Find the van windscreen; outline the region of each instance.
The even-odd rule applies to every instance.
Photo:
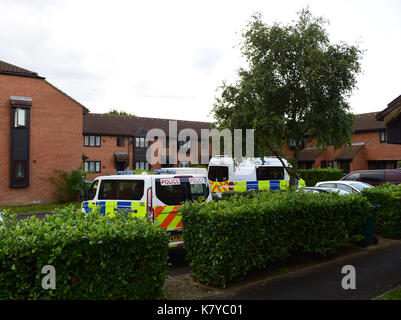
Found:
[[[101,200],[139,200],[143,197],[144,191],[144,180],[102,180],[99,192],[98,199]]]
[[[228,179],[228,167],[226,166],[209,166],[208,175],[208,179],[212,181],[227,181]]]
[[[186,201],[198,200],[200,197],[204,197],[205,201],[209,194],[209,189],[207,183],[198,184],[194,184],[189,182],[189,178],[179,178],[177,184],[163,185],[160,181],[164,179],[155,179],[156,194],[157,198],[161,201],[167,205],[177,205],[181,204]]]

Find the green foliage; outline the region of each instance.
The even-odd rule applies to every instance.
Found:
[[[115,115],[128,116],[135,116],[134,114],[128,113],[127,112],[115,109],[111,109],[110,111],[105,114]]]
[[[0,224],[0,299],[155,299],[163,296],[162,287],[167,275],[168,234],[154,224],[146,221],[132,218],[124,214],[120,214],[113,218],[102,216],[96,211],[87,215],[67,207],[57,211],[55,215],[48,215],[42,220],[33,217],[18,222],[14,216],[6,215],[4,222]],[[42,290],[41,282],[44,276],[41,272],[44,265],[53,265],[56,270],[56,290]]]
[[[361,194],[366,197],[373,205],[378,205],[376,213],[376,232],[384,237],[396,239],[401,239],[401,185],[386,184],[379,186],[374,188],[364,189]]]
[[[360,71],[361,50],[356,46],[348,45],[344,43],[332,44],[325,29],[326,21],[321,18],[316,18],[306,9],[299,13],[298,20],[289,25],[277,24],[269,25],[263,24],[260,13],[254,16],[243,32],[241,45],[242,53],[248,64],[246,68],[241,68],[238,72],[238,80],[233,84],[224,83],[221,87],[221,95],[217,98],[212,111],[218,129],[255,129],[255,156],[262,157],[268,155],[273,155],[282,158],[287,158],[285,151],[291,141],[295,142],[293,156],[289,158],[292,168],[286,168],[291,177],[291,185],[294,185],[298,163],[298,156],[306,133],[311,141],[316,141],[316,146],[323,149],[330,145],[340,147],[351,140],[354,117],[346,100],[356,86],[356,77]]]
[[[227,200],[206,203],[194,202],[185,204],[182,208],[184,231],[184,244],[189,262],[195,277],[200,281],[205,283],[224,287],[228,281],[245,276],[249,271],[260,268],[264,268],[274,261],[283,259],[296,252],[324,255],[332,254],[351,241],[353,235],[361,233],[371,209],[367,200],[363,197],[355,195],[340,196],[336,194],[317,194],[289,191],[273,193],[267,192],[256,193],[251,196],[234,195]]]
[[[56,177],[50,177],[50,181],[55,187],[54,194],[58,202],[67,202],[78,201],[79,197],[81,191],[87,191],[90,185],[85,180],[86,173],[80,169],[76,170],[73,170],[69,173],[62,170],[55,170]]]
[[[343,176],[344,178],[344,173],[343,171],[339,169],[329,168],[318,168],[314,169],[299,169],[298,172],[299,176],[304,180],[307,186],[315,186],[317,182],[334,180],[340,180]]]

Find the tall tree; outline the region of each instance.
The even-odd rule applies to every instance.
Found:
[[[290,186],[295,184],[299,155],[305,135],[316,142],[317,147],[324,149],[330,144],[338,148],[351,141],[354,117],[351,112],[347,100],[356,86],[356,77],[360,71],[360,61],[362,53],[358,46],[344,43],[331,44],[325,26],[328,21],[313,16],[307,8],[298,13],[298,20],[286,25],[276,23],[269,25],[263,23],[261,14],[255,14],[242,33],[241,52],[247,62],[247,68],[240,68],[237,74],[239,79],[233,84],[223,83],[220,88],[221,94],[215,101],[212,113],[216,121],[215,126],[220,129],[255,129],[255,155],[261,157],[268,155],[273,155],[279,158],[290,175]],[[290,143],[294,148],[292,157],[288,157],[283,151]],[[287,168],[282,160],[287,158],[292,168]]]

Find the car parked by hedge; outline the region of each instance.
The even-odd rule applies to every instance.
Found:
[[[338,188],[320,187],[304,187],[306,188],[298,189],[299,192],[316,193],[337,193],[341,195],[349,194],[353,192],[351,191],[346,191]]]
[[[386,183],[397,184],[401,184],[401,169],[384,169],[380,170],[362,170],[351,172],[340,180],[347,181],[358,181],[368,183],[374,186],[381,185]]]
[[[359,194],[365,189],[368,188],[372,188],[373,186],[369,184],[357,181],[345,181],[342,180],[338,181],[329,181],[317,182],[316,187],[337,188],[346,191],[350,193]]]

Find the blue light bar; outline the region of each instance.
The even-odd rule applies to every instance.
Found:
[[[117,171],[116,174],[119,175],[127,175],[129,174],[134,175],[135,173],[135,171]]]
[[[157,169],[159,170],[154,170],[154,174],[176,174],[176,170],[166,169]]]

